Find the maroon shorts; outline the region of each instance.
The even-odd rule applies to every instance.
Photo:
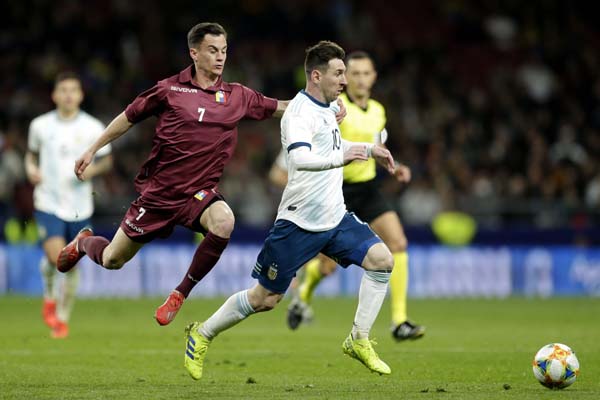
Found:
[[[143,243],[147,243],[157,238],[166,238],[171,235],[175,226],[180,225],[185,227],[195,232],[206,233],[206,231],[201,225],[199,219],[204,210],[215,201],[224,200],[224,197],[215,189],[206,189],[199,192],[193,196],[182,206],[178,209],[172,210],[166,210],[153,206],[147,204],[142,196],[132,202],[124,218],[121,222],[120,227],[129,238],[136,242]]]

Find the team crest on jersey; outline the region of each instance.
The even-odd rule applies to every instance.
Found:
[[[198,192],[193,196],[200,201],[204,200],[208,193],[206,190],[202,190]]]
[[[276,263],[272,263],[269,267],[267,274],[267,277],[271,280],[275,280],[277,276],[278,270],[278,266]]]
[[[220,90],[215,93],[215,99],[217,103],[221,103],[222,104],[226,102],[226,96],[224,92]]]

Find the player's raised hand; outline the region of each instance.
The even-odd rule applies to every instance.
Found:
[[[348,147],[344,152],[344,165],[345,165],[355,160],[359,160],[364,161],[368,160],[367,147],[362,144],[358,145],[353,145]]]
[[[339,110],[336,114],[336,121],[339,125],[341,123],[346,116],[347,115],[347,111],[345,106],[343,102],[339,97],[337,100],[337,105],[339,106]]]
[[[389,173],[393,175],[396,167],[394,160],[389,150],[379,146],[372,146],[372,157],[376,160],[378,164],[385,168]]]
[[[409,183],[411,179],[411,171],[409,167],[403,164],[397,163],[396,166],[395,170],[393,174],[399,182],[404,183]]]
[[[81,157],[76,160],[75,164],[74,171],[78,179],[83,181],[85,179],[84,172],[91,163],[93,159],[94,155],[91,151],[87,151],[83,153]]]

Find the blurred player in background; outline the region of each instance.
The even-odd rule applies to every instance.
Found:
[[[276,220],[257,259],[252,275],[258,282],[254,287],[234,294],[213,314],[204,323],[194,322],[188,326],[184,364],[193,379],[201,379],[207,349],[214,337],[255,313],[273,309],[283,296],[299,268],[320,252],[334,258],[345,267],[355,263],[365,269],[360,287],[359,301],[351,332],[342,345],[343,352],[361,362],[372,371],[385,375],[391,372],[389,366],[378,357],[369,338],[369,333],[385,297],[393,263],[392,254],[368,226],[353,214],[346,211],[342,190],[343,175],[342,166],[354,160],[367,160],[371,156],[393,173],[395,168],[394,161],[388,150],[371,144],[349,142],[341,138],[332,103],[337,99],[346,84],[343,49],[333,42],[320,42],[307,50],[305,62],[306,89],[298,93],[288,106],[281,122],[282,147],[288,151],[287,160],[289,179],[284,191]]]
[[[227,54],[227,33],[218,23],[199,23],[188,32],[188,45],[193,64],[178,74],[158,82],[154,87],[142,93],[119,115],[112,121],[102,135],[76,162],[75,173],[80,178],[98,149],[123,135],[132,125],[152,116],[158,117],[151,153],[135,179],[136,189],[140,195],[131,205],[112,241],[93,235],[91,230],[84,230],[62,251],[58,261],[59,271],[68,271],[85,253],[98,264],[108,269],[119,269],[138,252],[143,245],[155,239],[168,237],[178,224],[205,235],[194,255],[186,276],[154,314],[160,326],[170,323],[195,285],[213,268],[227,245],[234,226],[234,214],[218,190],[217,186],[225,166],[233,154],[237,140],[237,127],[241,119],[261,120],[274,116],[281,116],[288,102],[276,100],[237,83],[227,83],[222,80]]]
[[[347,208],[369,224],[393,253],[395,267],[390,280],[392,323],[392,335],[396,340],[415,339],[422,337],[426,328],[408,320],[407,311],[408,264],[407,247],[407,239],[397,214],[379,189],[376,180],[376,165],[374,159],[364,162],[354,162],[344,167],[344,177],[343,192]],[[370,97],[377,75],[372,58],[364,51],[350,53],[347,58],[347,90],[340,97],[346,105],[347,115],[340,127],[342,138],[349,141],[368,142],[383,147],[387,138],[385,109],[380,103]],[[336,269],[336,263],[328,257],[320,255],[307,264],[295,297],[289,306],[287,320],[289,328],[295,329],[303,322],[312,317],[311,303],[313,292],[323,277],[330,275]],[[270,178],[273,183],[280,185],[287,180],[286,170],[283,158],[279,155],[270,173]],[[408,183],[411,177],[410,168],[400,164],[396,167],[395,176],[399,182]]]
[[[90,226],[90,218],[93,213],[93,202],[91,178],[108,171],[112,166],[112,159],[110,145],[102,147],[96,154],[96,158],[79,181],[72,173],[72,166],[79,155],[98,139],[104,129],[104,124],[79,108],[84,96],[80,79],[74,73],[64,73],[56,77],[52,98],[57,108],[36,118],[30,124],[28,140],[28,150],[25,157],[26,172],[29,180],[35,187],[34,194],[35,219],[38,226],[44,254],[40,263],[43,285],[43,306],[42,313],[44,321],[51,329],[51,336],[55,338],[63,338],[68,336],[68,324],[79,280],[79,269],[73,269],[63,276],[57,274],[55,263],[62,248],[77,235],[82,228]]]

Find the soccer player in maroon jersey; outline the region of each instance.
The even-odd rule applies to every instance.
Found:
[[[112,240],[93,235],[92,230],[84,229],[60,252],[56,267],[62,272],[69,271],[85,254],[98,264],[108,269],[119,269],[138,252],[143,245],[158,237],[165,238],[171,234],[176,224],[206,234],[196,251],[186,276],[154,314],[160,326],[171,322],[192,289],[214,266],[228,243],[234,224],[234,214],[218,190],[218,183],[226,164],[232,156],[237,140],[237,127],[240,120],[245,118],[261,120],[274,116],[281,117],[289,101],[278,101],[237,83],[226,83],[221,79],[227,55],[226,31],[218,23],[199,23],[188,32],[189,53],[194,63],[178,74],[158,82],[154,87],[142,93],[120,114],[112,121],[98,140],[76,161],[75,173],[79,179],[92,160],[97,150],[121,136],[133,125],[151,116],[158,117],[151,153],[135,179],[136,189],[140,195],[131,205]]]

